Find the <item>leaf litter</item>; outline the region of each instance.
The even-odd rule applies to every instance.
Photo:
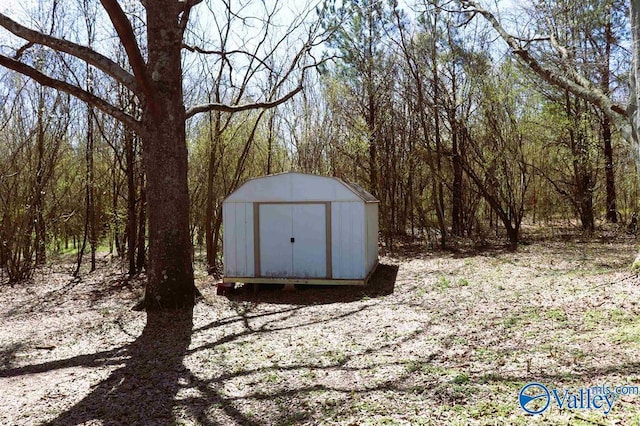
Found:
[[[198,270],[197,285],[204,296],[191,313],[147,314],[131,311],[144,286],[144,276],[127,280],[118,261],[104,255],[98,270],[74,281],[63,261],[38,270],[31,281],[0,285],[1,326],[0,331],[0,423],[13,425],[50,424],[220,424],[225,425],[318,424],[640,424],[640,396],[621,396],[607,416],[596,410],[561,410],[554,406],[540,416],[526,416],[518,404],[518,391],[531,380],[559,389],[576,389],[598,385],[640,385],[640,281],[629,268],[636,251],[634,239],[620,237],[605,243],[595,240],[537,241],[512,252],[498,248],[489,252],[411,250],[384,258],[368,287],[301,287],[292,293],[265,287],[256,292],[237,289],[225,296],[215,296],[215,280]]]

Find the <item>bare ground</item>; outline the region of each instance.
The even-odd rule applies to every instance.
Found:
[[[521,386],[534,380],[553,388],[574,390],[597,385],[640,385],[640,280],[628,269],[636,252],[635,240],[628,238],[583,241],[570,238],[535,242],[514,253],[492,247],[485,251],[434,252],[410,246],[403,256],[387,256],[367,288],[310,288],[289,292],[277,290],[236,291],[226,297],[215,295],[215,281],[201,273],[196,282],[206,298],[190,313],[148,315],[129,310],[141,293],[142,280],[125,281],[120,264],[105,257],[99,270],[73,281],[63,261],[38,271],[34,279],[14,286],[0,285],[0,424],[108,424],[226,424],[412,424],[640,424],[640,396],[620,396],[608,416],[597,410],[561,410],[553,406],[539,416],[526,415],[517,403]]]

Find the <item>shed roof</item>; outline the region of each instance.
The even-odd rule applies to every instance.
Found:
[[[353,201],[369,203],[379,201],[359,185],[354,183],[348,183],[338,178],[293,172],[270,175],[250,179],[226,198],[224,202],[284,202],[325,201]]]

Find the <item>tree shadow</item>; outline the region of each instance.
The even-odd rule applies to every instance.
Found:
[[[187,373],[182,360],[190,344],[193,325],[193,310],[162,313],[153,312],[147,313],[147,323],[142,333],[135,341],[120,349],[53,363],[50,369],[76,365],[101,365],[125,363],[101,382],[84,398],[46,424],[53,425],[85,424],[99,420],[105,425],[128,424],[162,425],[175,423],[173,410],[174,400],[179,388],[179,380]],[[39,369],[47,371],[46,365]]]
[[[12,365],[12,364],[16,358],[16,354],[21,351],[25,347],[24,343],[14,343],[7,345],[0,348],[0,368],[5,369]]]
[[[379,264],[370,279],[366,286],[317,285],[295,285],[296,291],[282,291],[282,285],[260,285],[257,291],[247,290],[244,286],[227,292],[228,299],[234,302],[268,303],[275,304],[311,305],[354,302],[363,299],[380,297],[394,293],[399,266],[391,264]]]

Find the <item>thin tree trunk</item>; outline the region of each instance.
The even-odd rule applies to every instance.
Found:
[[[613,162],[613,154],[611,128],[609,117],[604,116],[602,122],[602,135],[604,143],[605,171],[606,187],[607,221],[613,223],[617,223],[618,219],[617,214],[616,198],[615,177]]]
[[[139,272],[146,267],[146,225],[147,221],[146,208],[146,198],[145,179],[144,172],[141,167],[139,182],[140,180],[140,199],[139,203],[140,205],[138,215],[138,223],[137,242],[136,246],[137,250],[137,254],[135,268],[137,272]]]
[[[131,276],[135,275],[137,271],[136,264],[136,255],[137,237],[136,228],[137,224],[136,215],[136,195],[137,197],[135,174],[135,164],[134,133],[126,129],[125,134],[125,154],[127,185],[127,224],[126,228],[127,236],[127,245],[128,275]]]
[[[582,125],[580,118],[581,99],[576,98],[575,108],[572,108],[570,92],[566,91],[565,96],[566,103],[565,105],[567,117],[573,122],[569,129],[569,135],[572,152],[575,184],[575,196],[577,200],[578,212],[583,231],[590,233],[594,231],[595,227],[593,204],[593,184],[591,176],[591,168],[586,137],[581,127]]]
[[[222,212],[220,207],[217,213],[214,224],[213,229],[213,238],[212,253],[214,260],[217,259],[220,248],[220,233],[222,222]],[[215,269],[211,272],[217,272]]]
[[[89,195],[89,191],[87,186],[85,195],[86,199],[86,209],[85,214],[84,229],[82,243],[78,250],[76,262],[76,268],[73,273],[73,277],[78,277],[82,263],[84,251],[85,251],[88,238],[89,224],[89,216],[88,212],[89,200],[88,202]],[[74,234],[74,249],[76,246],[76,239]]]
[[[272,157],[274,133],[273,131],[275,118],[275,112],[271,112],[269,120],[268,129],[268,136],[267,143],[268,141],[267,152],[267,165],[266,174],[269,175],[272,173]]]
[[[215,196],[214,180],[217,170],[218,162],[216,158],[216,150],[220,142],[221,124],[221,115],[218,111],[209,113],[210,139],[210,152],[208,168],[206,201],[205,222],[205,235],[207,263],[209,272],[215,270],[216,266],[216,251],[214,245],[214,233],[212,223],[214,220],[214,212],[215,208],[214,204]]]
[[[606,199],[607,209],[606,220],[612,223],[618,223],[616,200],[615,179],[613,164],[613,154],[611,128],[611,123],[609,117],[604,113],[601,125],[602,131],[602,137],[604,145],[605,172],[606,186]],[[610,64],[611,46],[613,39],[611,24],[611,12],[609,11],[609,18],[605,26],[605,57],[602,65],[601,76],[601,90],[608,95],[610,94]]]
[[[45,163],[44,165],[45,125],[43,117],[45,107],[43,89],[38,89],[37,135],[37,162],[36,179],[34,191],[35,224],[35,249],[36,265],[43,265],[46,261],[46,230],[44,220],[44,196],[45,192],[44,183]]]
[[[86,154],[87,168],[86,172],[87,198],[87,210],[89,233],[89,239],[91,254],[91,272],[96,270],[97,233],[95,197],[95,180],[94,157],[95,131],[94,133],[94,114],[93,107],[89,105],[87,108],[87,147]],[[92,92],[92,86],[93,74],[91,66],[87,65],[87,79],[89,83],[89,92]]]
[[[113,191],[112,195],[113,227],[113,241],[115,245],[117,257],[123,256],[123,250],[120,232],[120,218],[118,212],[118,201],[120,197],[120,186],[118,182],[119,174],[119,170],[116,157],[118,154],[114,152],[114,160],[112,166],[112,187]]]
[[[374,23],[373,8],[368,6],[367,10],[369,23],[368,24],[369,33],[367,42],[365,59],[366,63],[367,80],[366,84],[367,96],[367,114],[366,119],[369,136],[369,176],[371,193],[375,197],[379,196],[378,184],[377,161],[377,136],[376,121],[377,105],[375,97],[375,90],[373,78],[373,32]]]
[[[87,201],[87,210],[89,230],[89,239],[91,255],[91,272],[95,271],[96,267],[97,233],[95,203],[95,181],[94,158],[94,137],[93,114],[92,107],[88,107],[88,114],[87,141],[87,190],[88,194]]]
[[[440,231],[440,244],[442,248],[446,247],[447,239],[447,230],[445,221],[444,190],[444,186],[442,182],[442,155],[441,146],[442,146],[440,125],[439,106],[438,107],[439,100],[437,71],[437,67],[434,61],[433,71],[434,73],[434,81],[433,85],[434,97],[434,128],[436,165],[437,177],[434,181],[434,203]]]
[[[459,148],[457,129],[452,129],[452,162],[454,175],[452,185],[452,233],[457,236],[461,236],[464,234],[463,211],[463,172],[461,156]]]

